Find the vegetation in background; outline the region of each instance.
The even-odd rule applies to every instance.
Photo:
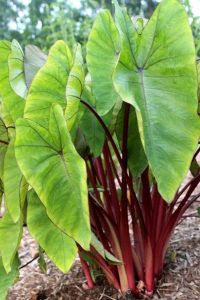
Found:
[[[22,45],[33,44],[45,50],[47,50],[59,39],[65,40],[71,48],[76,41],[84,45],[86,42],[94,20],[97,13],[102,7],[107,8],[113,13],[112,0],[103,0],[99,1],[93,0],[80,0],[80,8],[76,8],[71,5],[69,1],[63,0],[31,0],[29,4],[25,5],[23,1],[19,0],[9,0],[11,1],[0,0],[0,5],[1,9],[0,16],[0,39],[9,39],[7,40],[17,39]],[[118,2],[125,5],[130,15],[134,16],[141,15],[147,18],[151,16],[158,2],[157,0],[122,0]],[[200,45],[200,22],[199,17],[195,17],[191,9],[189,0],[182,0],[187,10],[188,14],[191,19],[193,32],[195,39],[197,52],[199,51]]]

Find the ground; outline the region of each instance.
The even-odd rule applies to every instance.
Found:
[[[63,274],[59,271],[48,261],[48,269],[47,274],[43,274],[38,268],[37,259],[27,266],[22,268],[20,272],[20,279],[10,290],[7,300],[41,300],[45,299],[50,300],[94,300],[121,299],[121,295],[105,283],[104,279],[100,276],[94,289],[90,290],[85,290],[85,278],[81,270],[78,257],[71,271],[67,274]],[[159,299],[166,300],[191,300],[200,299],[200,219],[196,218],[187,218],[184,222],[177,227],[171,240],[166,259],[166,264],[162,278],[156,288],[153,300]],[[34,257],[37,250],[36,244],[25,230],[24,236],[20,250],[20,254],[22,265]],[[135,299],[127,295],[126,299]]]

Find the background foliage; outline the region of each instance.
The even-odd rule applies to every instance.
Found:
[[[73,1],[59,0],[32,0],[26,5],[24,0],[9,0],[11,1],[0,0],[0,5],[1,9],[0,14],[0,39],[5,39],[10,40],[14,38],[18,40],[22,45],[26,45],[30,43],[36,45],[45,50],[49,49],[54,44],[56,40],[61,39],[66,41],[72,47],[75,41],[75,40],[83,45],[85,44],[89,32],[95,17],[101,7],[106,7],[112,11],[113,9],[111,0],[80,0],[80,8],[77,8],[72,5]],[[140,15],[149,18],[159,1],[157,0],[137,0],[133,1],[129,0],[120,0],[120,4],[125,4],[129,11],[133,16]],[[198,54],[200,49],[200,17],[195,17],[192,11],[189,0],[182,0],[189,14],[190,18]]]

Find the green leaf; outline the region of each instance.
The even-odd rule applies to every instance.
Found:
[[[17,95],[16,95],[11,86],[9,80],[8,58],[11,52],[11,43],[6,41],[0,41],[0,96],[2,97],[3,109],[5,109],[10,115],[14,123],[18,118],[23,116],[24,107],[25,103],[24,99],[23,99]]]
[[[77,153],[70,137],[63,114],[62,109],[59,105],[53,105],[50,116],[49,127],[49,131],[32,121],[24,119],[19,119],[16,128],[16,137],[15,150],[17,161],[21,170],[29,184],[33,187],[46,208],[49,218],[62,230],[71,237],[81,244],[83,248],[88,249],[90,241],[90,227],[88,207],[87,180],[86,168],[84,160]]]
[[[6,273],[4,268],[3,265],[1,257],[0,258],[0,279],[1,277],[0,284],[0,300],[5,300],[8,292],[9,288],[15,283],[19,276],[19,269],[18,271],[19,264],[19,260],[17,256],[16,256],[13,262],[12,269],[8,274]]]
[[[32,81],[39,69],[43,66],[46,61],[47,57],[39,48],[35,46],[29,45],[25,47],[25,55],[19,43],[15,40],[13,40],[11,46],[11,52],[9,56],[9,77],[10,83],[12,87],[16,94],[25,99],[28,93],[28,91]]]
[[[3,266],[8,274],[11,270],[11,267],[22,237],[22,227],[21,220],[17,221],[19,222],[14,223],[11,217],[8,212],[6,212],[3,217],[0,221],[0,253],[2,257]]]
[[[1,116],[1,113],[0,115],[0,178],[2,178],[3,172],[4,159],[6,152],[7,148],[7,144],[4,143],[8,143],[8,135],[6,127]]]
[[[96,106],[97,112],[101,115],[105,115],[114,105],[119,99],[119,97],[116,92],[113,86],[112,78],[113,72],[115,68],[118,61],[120,49],[120,40],[118,32],[111,15],[109,11],[105,10],[98,15],[91,31],[87,45],[87,61],[88,69],[91,75],[93,92],[96,98]]]
[[[25,112],[25,117],[36,122],[42,126],[48,129],[48,125],[50,110],[53,103],[59,103],[64,109],[66,105],[66,86],[68,78],[72,63],[72,58],[71,53],[65,42],[61,41],[57,41],[50,50],[47,61],[43,67],[39,70],[32,82],[27,99],[26,103]]]
[[[25,46],[24,67],[24,73],[25,77],[26,85],[28,88],[29,89],[33,79],[39,70],[45,63],[47,59],[47,55],[40,50],[37,46],[32,45],[29,45]]]
[[[73,239],[68,236],[63,232],[51,221],[47,215],[45,208],[36,194],[33,190],[29,192],[28,200],[27,223],[30,233],[39,244],[56,266],[64,273],[68,272],[72,265],[76,257],[77,253],[77,248],[75,243]]]
[[[198,60],[197,67],[198,81],[198,113],[200,116],[200,63]]]
[[[65,112],[65,115],[69,131],[71,130],[75,123],[79,120],[80,116],[79,117],[80,113],[79,106],[81,97],[84,87],[84,74],[83,61],[81,49],[81,46],[78,44],[76,48],[75,56],[72,68],[69,74],[66,90],[67,104]]]
[[[96,157],[100,155],[102,151],[104,140],[105,135],[103,129],[94,115],[89,109],[85,108],[84,109],[84,113],[80,121],[79,126],[80,127],[90,148],[90,152],[93,153],[94,157]]]
[[[5,106],[2,100],[1,93],[0,94],[0,116],[2,117],[0,117],[6,127],[10,127],[10,126],[14,127],[14,123],[11,116],[9,112]]]
[[[195,52],[192,34],[187,18],[186,12],[181,4],[175,0],[164,0],[160,4],[140,35],[136,31],[125,11],[122,11],[115,1],[116,13],[116,20],[122,39],[122,50],[119,62],[114,75],[114,81],[116,89],[123,100],[133,105],[136,110],[141,138],[144,144],[145,152],[157,182],[159,191],[165,200],[169,202],[171,201],[178,187],[185,176],[189,167],[193,154],[196,148],[199,135],[199,120],[197,117],[197,83],[195,59]]]
[[[200,207],[196,209],[198,210],[197,211],[200,217]]]
[[[1,206],[3,198],[3,192],[4,194],[3,188],[3,184],[1,178],[0,180],[0,213],[1,211]]]
[[[38,261],[39,267],[41,271],[41,272],[46,273],[47,271],[47,266],[44,255],[43,249],[39,246],[39,256]],[[46,210],[45,213],[46,217],[47,216],[46,214]]]
[[[103,245],[98,239],[93,232],[92,235],[91,244],[95,249],[102,257],[110,262],[110,263],[115,264],[121,264],[121,261],[119,260],[115,257],[109,252],[105,249],[104,249]]]
[[[137,119],[135,111],[136,110],[132,107],[131,106],[129,117],[128,138],[127,144],[128,156],[128,165],[135,179],[136,178],[143,172],[146,167],[148,163],[145,155],[138,128]],[[124,116],[125,106],[123,105],[117,119],[115,131],[116,131],[118,142],[119,140],[120,147],[122,147],[123,133],[123,128]]]
[[[8,59],[9,71],[9,78],[10,84],[15,93],[19,96],[25,99],[27,95],[28,89],[26,85],[24,71],[24,54],[22,49],[19,43],[15,40],[13,40],[11,44],[11,52]]]
[[[20,193],[22,178],[23,176],[18,166],[15,156],[15,151],[14,146],[15,138],[13,138],[10,142],[5,155],[4,164],[3,180],[4,184],[4,190],[6,207],[8,210],[14,222],[18,221],[20,217],[20,211],[21,193]]]
[[[200,168],[200,167],[197,160],[195,159],[193,159],[191,163],[190,168],[191,173],[194,177],[198,175]]]

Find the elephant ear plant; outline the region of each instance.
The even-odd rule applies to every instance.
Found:
[[[78,252],[89,289],[93,287],[98,268],[103,272],[109,283],[124,294],[131,293],[136,297],[140,297],[144,294],[152,295],[156,282],[161,276],[164,264],[164,260],[170,238],[175,228],[185,218],[185,212],[198,198],[200,194],[194,192],[200,180],[200,171],[198,163],[200,123],[198,113],[198,79],[194,45],[191,30],[183,7],[177,0],[163,0],[159,5],[147,23],[140,18],[133,22],[125,8],[121,8],[114,0],[115,12],[114,19],[108,10],[101,11],[97,17],[88,39],[86,61],[82,56],[81,47],[78,43],[72,51],[64,41],[57,41],[50,50],[48,57],[34,46],[26,46],[24,53],[17,41],[0,41],[0,89],[1,103],[0,126],[0,194],[4,210],[0,223],[0,299],[4,299],[8,289],[17,279],[20,262],[17,254],[24,226],[28,227],[29,232],[39,245],[39,261],[43,263],[43,252],[64,274],[70,269]],[[186,184],[182,182],[190,169],[192,175]]]

